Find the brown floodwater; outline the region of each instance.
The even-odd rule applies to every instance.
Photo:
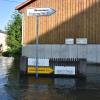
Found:
[[[7,58],[1,57],[0,60],[0,100],[100,100],[100,74],[89,74],[87,77],[87,79],[67,78],[46,78],[40,77],[40,78],[36,80],[34,76],[29,76],[19,77],[19,74],[18,65],[14,63],[12,63],[13,58]]]

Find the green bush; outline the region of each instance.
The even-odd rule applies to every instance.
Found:
[[[11,52],[7,51],[6,51],[2,53],[2,56],[7,57],[11,57],[12,56]]]

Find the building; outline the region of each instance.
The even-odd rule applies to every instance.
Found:
[[[27,9],[30,8],[49,7],[54,9],[57,11],[53,15],[39,18],[39,51],[39,57],[42,58],[86,58],[89,62],[93,62],[100,63],[100,38],[100,0],[28,0],[24,2],[16,7],[16,8],[22,15],[23,20],[22,23],[22,31],[23,29],[22,36],[22,44],[23,46],[22,51],[22,55],[24,56],[31,57],[35,57],[36,51],[35,47],[36,39],[36,17],[34,16],[27,16]],[[85,44],[83,43],[77,44],[76,40],[78,39],[76,38],[87,39],[87,43]],[[74,39],[74,43],[70,44],[72,45],[68,45],[64,42],[69,38]]]
[[[6,38],[7,36],[5,32],[4,34],[4,32],[0,30],[0,52],[2,52],[6,51],[7,47],[6,42]]]

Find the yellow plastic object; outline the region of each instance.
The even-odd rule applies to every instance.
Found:
[[[50,67],[38,67],[38,74],[51,74],[53,71],[54,70]],[[36,67],[28,67],[27,73],[28,72],[30,74],[35,74],[36,72]]]

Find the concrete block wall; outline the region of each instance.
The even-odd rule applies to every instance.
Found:
[[[90,45],[88,46],[87,47],[87,57],[88,61],[92,62],[96,62],[97,58],[97,54],[96,56],[97,51],[96,47],[98,46]]]
[[[100,45],[97,45],[97,49],[96,53],[97,57],[97,62],[100,62]]]
[[[78,58],[87,58],[87,46],[85,45],[78,45],[77,48]]]
[[[45,45],[39,45],[38,48],[38,57],[41,58],[86,58],[88,62],[99,63],[100,63],[100,45],[88,44],[90,45],[68,45],[62,44],[64,45],[59,44],[55,45],[57,44],[53,45],[47,45],[43,44]],[[22,49],[22,56],[30,57],[35,58],[36,56],[36,45],[26,45],[28,46],[23,46]]]

